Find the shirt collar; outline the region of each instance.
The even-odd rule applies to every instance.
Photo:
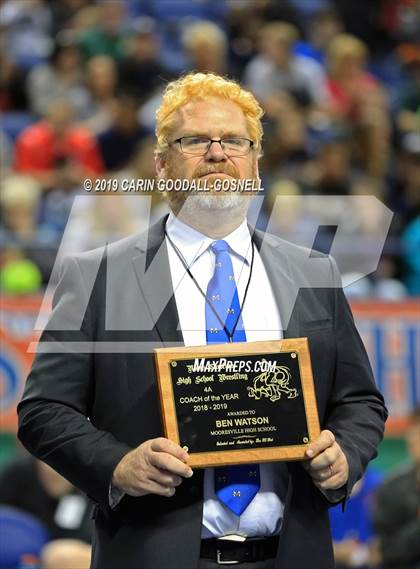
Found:
[[[188,266],[192,266],[194,263],[209,247],[215,240],[203,234],[180,220],[171,212],[166,223],[166,231],[169,237],[182,254]],[[232,252],[250,265],[251,249],[251,238],[246,218],[242,223],[232,232],[223,238],[228,244]]]

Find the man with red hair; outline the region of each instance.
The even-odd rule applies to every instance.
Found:
[[[243,569],[297,568],[302,569],[333,569],[334,563],[327,509],[329,505],[345,499],[375,453],[382,436],[386,412],[381,395],[377,391],[366,354],[342,291],[335,261],[314,251],[317,262],[308,262],[308,251],[274,237],[250,231],[245,217],[251,201],[249,193],[232,191],[238,180],[259,181],[258,162],[261,153],[262,111],[253,95],[234,82],[215,75],[197,73],[169,84],[157,114],[156,170],[159,181],[185,180],[209,191],[166,192],[171,213],[144,233],[70,260],[58,287],[52,317],[40,343],[44,349],[36,357],[19,409],[19,437],[26,447],[85,491],[96,504],[93,567],[99,569],[131,568],[154,569],[215,568],[225,564],[240,564]],[[175,343],[189,346],[232,341],[276,340],[301,336],[308,337],[322,432],[307,447],[305,460],[297,463],[277,462],[253,465],[245,475],[254,479],[237,489],[240,471],[235,467],[223,476],[214,468],[192,471],[187,450],[162,435],[151,347]],[[216,192],[217,183],[227,184],[228,191]],[[232,302],[225,304],[230,291]]]

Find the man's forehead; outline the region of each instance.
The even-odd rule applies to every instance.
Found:
[[[234,102],[229,100],[217,98],[202,100],[191,100],[176,111],[174,124],[175,128],[189,127],[200,128],[200,127],[207,128],[223,126],[227,128],[237,128],[247,132],[245,116],[240,106]]]

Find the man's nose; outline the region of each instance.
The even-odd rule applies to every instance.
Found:
[[[221,161],[225,161],[227,158],[222,148],[221,143],[222,142],[216,141],[212,141],[209,148],[205,156],[206,160],[211,161],[219,162]]]

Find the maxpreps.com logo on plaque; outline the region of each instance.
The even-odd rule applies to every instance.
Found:
[[[253,362],[252,360],[238,359],[228,359],[224,357],[221,357],[216,359],[200,358],[195,358],[190,371],[197,373],[220,372],[231,373],[269,371],[275,371],[276,365],[276,361],[269,361],[263,358],[260,360]]]

